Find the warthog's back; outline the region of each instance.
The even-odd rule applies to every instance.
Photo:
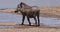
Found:
[[[31,11],[36,11],[40,10],[39,7],[35,6],[31,6],[33,7],[24,7],[23,10],[27,12],[31,12],[29,11],[33,12]]]

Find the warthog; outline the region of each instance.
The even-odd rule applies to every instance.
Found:
[[[17,8],[15,12],[16,14],[18,11],[22,13],[23,16],[22,21],[22,25],[24,25],[25,16],[27,16],[27,20],[28,20],[30,27],[31,25],[30,18],[34,18],[35,22],[36,27],[37,26],[41,26],[40,25],[39,15],[40,9],[39,10],[37,6],[31,6],[33,7],[26,5],[28,4],[26,4],[22,2],[21,3],[17,5]],[[38,23],[37,21],[38,18]],[[36,18],[37,16],[37,20]]]

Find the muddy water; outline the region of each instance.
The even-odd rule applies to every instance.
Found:
[[[4,13],[0,12],[0,22],[17,22],[18,23],[22,21],[22,15],[15,14],[9,13]],[[46,17],[40,17],[41,24],[42,23],[46,25],[53,26],[60,26],[60,18],[56,18]],[[34,19],[32,18],[30,19],[32,23],[34,23]],[[28,23],[26,18],[25,21],[26,22]]]

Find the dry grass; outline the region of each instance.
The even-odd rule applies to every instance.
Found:
[[[8,8],[4,9],[0,9],[0,12],[6,12],[11,13],[15,11],[15,9],[13,8]]]
[[[50,16],[56,17],[60,17],[60,7],[54,7],[56,6],[52,7],[41,7],[40,10],[40,16],[47,16],[50,17],[48,16],[52,17]]]

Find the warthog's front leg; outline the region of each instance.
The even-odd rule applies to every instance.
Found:
[[[23,14],[22,23],[21,25],[24,25],[25,16]]]

